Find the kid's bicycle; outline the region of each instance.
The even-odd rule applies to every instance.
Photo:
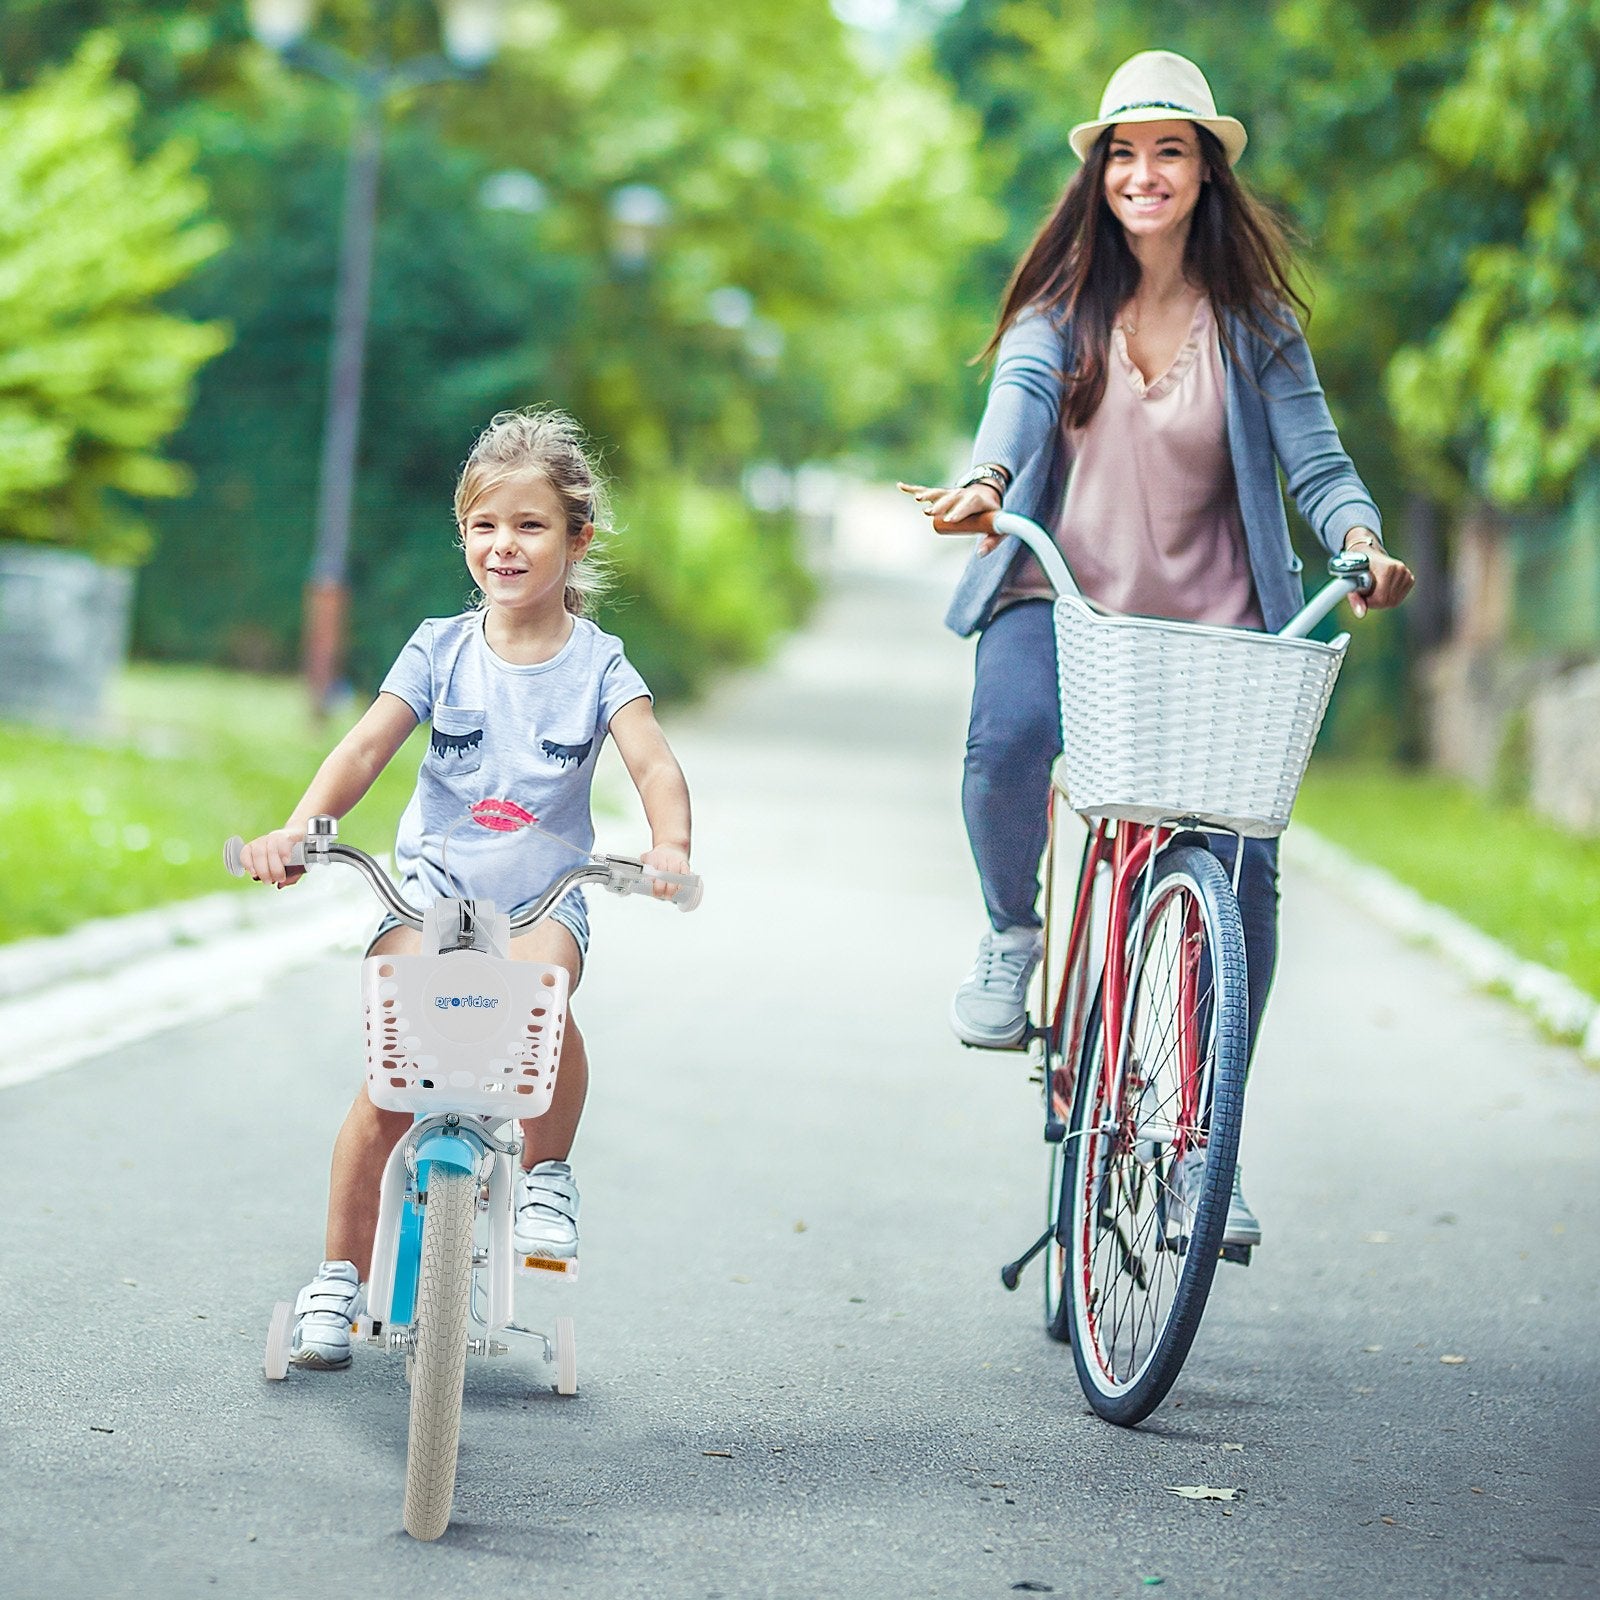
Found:
[[[1284,829],[1348,644],[1348,634],[1322,644],[1305,636],[1346,595],[1371,588],[1365,555],[1335,556],[1327,585],[1277,634],[1106,613],[1084,601],[1054,541],[1025,517],[1001,512],[994,531],[1017,536],[1031,549],[1053,584],[1065,751],[1052,774],[1039,1016],[1014,1049],[1037,1047],[1049,1168],[1045,1232],[1000,1274],[1010,1290],[1029,1261],[1046,1251],[1045,1320],[1049,1335],[1070,1344],[1083,1393],[1099,1416],[1124,1426],[1142,1422],[1170,1391],[1195,1337],[1220,1258],[1249,1264],[1250,1245],[1223,1245],[1240,1135],[1248,1054],[1246,955],[1237,891],[1245,837],[1274,837]],[[1067,888],[1067,812],[1078,813],[1089,827],[1068,901]],[[1213,834],[1234,835],[1232,874],[1213,850]]]
[[[353,1330],[368,1343],[403,1356],[411,1390],[403,1523],[417,1540],[436,1540],[448,1525],[454,1490],[467,1355],[504,1356],[511,1347],[497,1335],[541,1347],[544,1360],[555,1364],[558,1394],[577,1392],[573,1318],[559,1315],[549,1335],[513,1322],[514,1267],[542,1276],[572,1276],[577,1262],[513,1256],[513,1191],[522,1142],[518,1121],[544,1114],[552,1100],[569,983],[565,968],[509,958],[509,938],[540,920],[576,885],[593,882],[619,894],[653,894],[656,882],[672,884],[671,899],[687,912],[700,903],[700,877],[658,872],[627,856],[587,856],[513,919],[487,901],[440,897],[423,912],[409,905],[374,858],[338,840],[335,818],[313,817],[295,863],[309,868],[337,860],[358,868],[389,913],[422,933],[422,952],[369,956],[362,968],[368,1095],[382,1109],[411,1112],[416,1120],[390,1153],[384,1170],[365,1309]],[[287,1376],[293,1312],[289,1302],[278,1302],[271,1317],[263,1365],[269,1380]],[[240,838],[225,845],[226,868],[241,877]]]

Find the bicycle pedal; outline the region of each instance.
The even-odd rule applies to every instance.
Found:
[[[1250,1265],[1253,1246],[1248,1245],[1230,1244],[1224,1243],[1220,1248],[1220,1260],[1244,1266]]]
[[[516,1259],[518,1269],[524,1273],[563,1277],[574,1279],[578,1272],[578,1261],[574,1258],[553,1258],[534,1255],[518,1255]]]

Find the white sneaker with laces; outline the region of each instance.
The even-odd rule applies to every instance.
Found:
[[[973,968],[955,994],[950,1011],[950,1022],[959,1039],[970,1045],[993,1048],[1015,1044],[1027,1027],[1027,985],[1042,956],[1042,932],[1032,928],[1015,928],[1001,932],[987,931],[980,941]]]
[[[577,1256],[579,1195],[570,1165],[564,1161],[545,1161],[522,1173],[516,1183],[513,1246],[517,1255],[569,1261]]]
[[[289,1360],[295,1366],[316,1370],[338,1370],[351,1363],[351,1323],[360,1312],[363,1296],[356,1267],[349,1260],[323,1261],[316,1277],[301,1290],[295,1302],[296,1321],[291,1338]]]

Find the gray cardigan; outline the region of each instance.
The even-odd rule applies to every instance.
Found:
[[[1227,325],[1245,373],[1223,352],[1226,377],[1227,433],[1254,584],[1267,630],[1279,630],[1303,604],[1300,560],[1293,552],[1276,469],[1281,462],[1292,500],[1330,553],[1337,553],[1350,530],[1361,525],[1381,534],[1380,514],[1340,442],[1298,324],[1280,355],[1230,313]],[[1060,416],[1064,373],[1070,364],[1070,326],[1034,309],[1023,313],[1001,339],[987,404],[974,444],[973,463],[999,462],[1013,475],[1003,505],[1050,529],[1062,506],[1069,468]],[[972,555],[944,618],[948,626],[965,637],[985,626],[1020,545],[1008,536],[987,556]]]

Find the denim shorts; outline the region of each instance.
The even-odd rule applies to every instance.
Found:
[[[582,965],[586,957],[590,936],[586,902],[581,888],[573,887],[548,914],[550,919],[559,923],[571,933],[578,947],[581,977]],[[371,953],[372,946],[389,931],[404,924],[400,918],[392,913],[386,913],[368,943],[367,954]],[[534,902],[530,900],[524,902],[511,912],[513,918]]]

